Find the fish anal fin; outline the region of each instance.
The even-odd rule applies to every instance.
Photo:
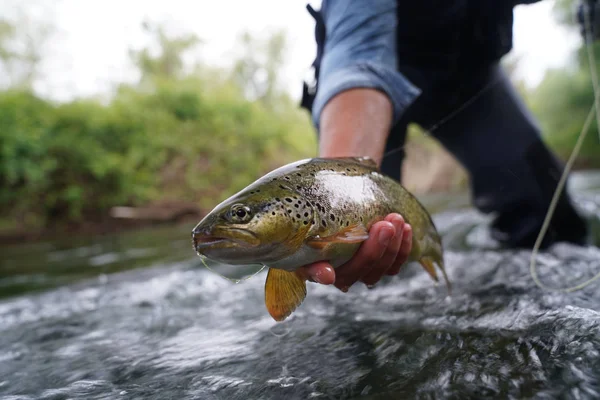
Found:
[[[362,225],[350,225],[352,226],[345,227],[333,235],[323,237],[315,236],[310,238],[305,242],[309,246],[318,249],[323,249],[330,244],[337,243],[360,243],[364,241],[369,237],[367,229]]]
[[[265,302],[267,310],[274,320],[279,321],[283,321],[302,303],[306,296],[306,279],[296,272],[290,272],[283,270],[270,268],[268,272],[265,285]]]

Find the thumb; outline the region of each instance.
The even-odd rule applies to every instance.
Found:
[[[298,270],[305,278],[305,279],[313,281],[320,284],[329,285],[333,284],[335,281],[335,273],[334,269],[331,264],[325,261],[319,261],[302,267]]]

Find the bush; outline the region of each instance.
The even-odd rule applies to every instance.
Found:
[[[93,100],[77,100],[63,105],[54,105],[27,92],[0,92],[0,181],[3,189],[0,193],[0,213],[5,218],[15,218],[22,227],[36,227],[102,218],[113,205],[141,205],[154,200],[172,199],[196,201],[204,208],[209,208],[269,170],[286,162],[315,155],[315,137],[308,119],[289,99],[283,97],[277,110],[270,109],[261,103],[244,100],[237,89],[226,82],[208,84],[196,77],[184,80],[160,82],[152,92],[124,85],[107,105]]]

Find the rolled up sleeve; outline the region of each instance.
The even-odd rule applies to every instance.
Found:
[[[318,128],[321,114],[324,107],[334,96],[346,90],[354,88],[372,88],[384,92],[392,102],[394,123],[400,118],[406,107],[422,92],[397,70],[398,63],[396,50],[397,0],[323,0],[321,11],[327,32],[318,80],[319,85],[312,111],[313,124]]]

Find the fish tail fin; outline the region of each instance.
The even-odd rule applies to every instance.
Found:
[[[425,270],[432,278],[436,283],[440,281],[439,280],[434,264],[435,263],[441,271],[445,281],[448,292],[450,295],[452,292],[452,285],[447,275],[445,268],[444,262],[442,257],[433,257],[425,256],[418,261]]]
[[[279,321],[283,321],[304,301],[307,292],[306,285],[306,279],[297,272],[290,272],[278,269],[270,268],[267,277],[265,284],[265,302],[267,310],[274,320]]]

